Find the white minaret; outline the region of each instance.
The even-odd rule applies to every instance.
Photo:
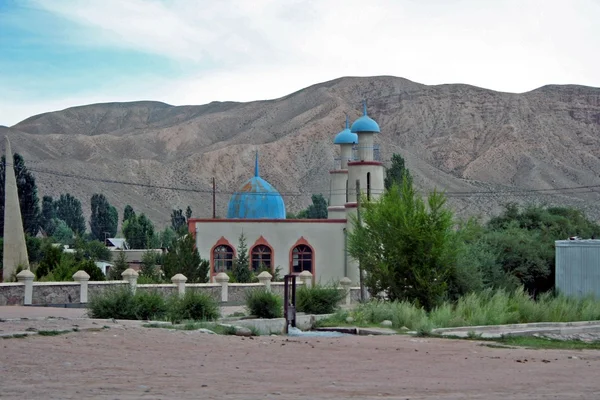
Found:
[[[357,205],[356,184],[356,180],[359,180],[361,193],[367,197],[367,200],[375,200],[383,194],[384,188],[384,179],[385,169],[380,159],[379,147],[374,144],[374,135],[380,133],[379,125],[367,115],[367,109],[366,100],[363,103],[363,115],[354,122],[351,127],[351,133],[355,133],[358,138],[358,145],[354,146],[353,151],[353,160],[347,163],[348,189],[348,200],[345,204],[346,211],[346,215],[348,219],[347,229],[350,233],[354,227],[350,215],[356,216]],[[355,260],[349,259],[347,268],[349,277],[354,285],[359,283],[359,274],[358,265]]]
[[[348,116],[346,116],[346,122],[345,129],[338,133],[334,140],[334,144],[340,145],[340,159],[336,161],[335,169],[330,171],[330,189],[328,213],[328,219],[346,219],[346,210],[345,205],[348,201],[348,164],[352,159],[352,149],[358,142],[358,136],[350,131]]]

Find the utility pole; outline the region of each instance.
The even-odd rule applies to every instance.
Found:
[[[216,219],[216,188],[215,177],[213,177],[212,180],[212,197],[213,219]]]
[[[360,180],[356,178],[356,191],[357,213],[357,218],[358,226],[361,226],[361,213],[360,209],[361,204],[360,197],[361,199],[360,184]],[[362,304],[365,300],[365,295],[363,275],[363,271],[359,259],[358,262],[359,272],[360,294],[360,300]]]

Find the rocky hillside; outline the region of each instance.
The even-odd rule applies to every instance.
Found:
[[[168,222],[171,208],[191,206],[197,217],[212,215],[211,178],[217,178],[217,214],[224,217],[230,193],[252,174],[254,150],[260,151],[261,175],[282,192],[289,212],[308,205],[312,193],[328,194],[330,170],[336,151],[331,139],[343,128],[345,112],[353,119],[361,115],[361,99],[368,98],[369,114],[379,122],[383,132],[378,137],[384,160],[389,160],[394,152],[403,154],[421,190],[437,188],[448,191],[451,204],[460,215],[487,215],[498,211],[502,204],[511,201],[537,201],[578,206],[596,218],[600,218],[600,89],[580,86],[546,86],[524,94],[501,93],[461,84],[428,86],[395,77],[382,76],[365,78],[342,78],[312,86],[279,99],[246,103],[216,102],[199,106],[175,106],[149,101],[87,105],[31,117],[9,128],[0,126],[0,133],[9,136],[14,150],[23,155],[29,168],[35,171],[41,195],[69,192],[81,199],[88,215],[91,194],[102,191],[121,212],[126,204],[146,213],[161,226]],[[561,187],[598,186],[590,189],[554,190]],[[114,181],[140,184],[127,185]]]

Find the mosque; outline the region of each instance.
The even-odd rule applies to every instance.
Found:
[[[231,271],[236,254],[236,247],[242,232],[246,238],[251,268],[256,271],[262,266],[274,271],[278,266],[283,274],[298,274],[304,271],[311,271],[316,282],[326,283],[347,277],[356,285],[359,280],[358,264],[346,253],[347,234],[354,228],[349,216],[357,212],[356,180],[360,181],[361,191],[370,199],[376,199],[384,190],[384,167],[380,160],[379,147],[374,144],[374,135],[380,133],[379,124],[368,116],[366,101],[363,105],[363,115],[350,126],[346,117],[346,127],[334,137],[333,144],[340,146],[340,157],[335,159],[334,169],[330,171],[330,184],[328,219],[286,219],[286,212],[283,198],[275,188],[259,175],[258,155],[255,161],[254,175],[231,197],[228,207],[227,219],[189,219],[189,230],[195,234],[197,248],[203,257],[210,255],[210,273],[212,282],[217,273]]]

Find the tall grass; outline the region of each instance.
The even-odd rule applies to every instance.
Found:
[[[589,297],[581,299],[569,298],[561,295],[555,296],[549,293],[541,295],[537,300],[533,300],[525,291],[521,290],[510,292],[503,290],[485,290],[478,293],[472,293],[462,297],[455,303],[446,302],[428,313],[423,309],[409,302],[379,302],[375,301],[359,305],[351,312],[338,312],[328,321],[324,324],[344,322],[347,317],[352,317],[355,323],[361,325],[371,325],[378,324],[385,320],[392,320],[392,326],[397,329],[404,327],[419,331],[427,331],[435,328],[486,325],[495,325],[540,322],[564,322],[600,320],[600,300]]]
[[[336,284],[326,285],[317,284],[311,287],[302,286],[297,292],[297,309],[299,312],[303,312],[311,314],[328,314],[332,313],[339,308],[339,304],[345,296],[344,291],[339,289]]]

